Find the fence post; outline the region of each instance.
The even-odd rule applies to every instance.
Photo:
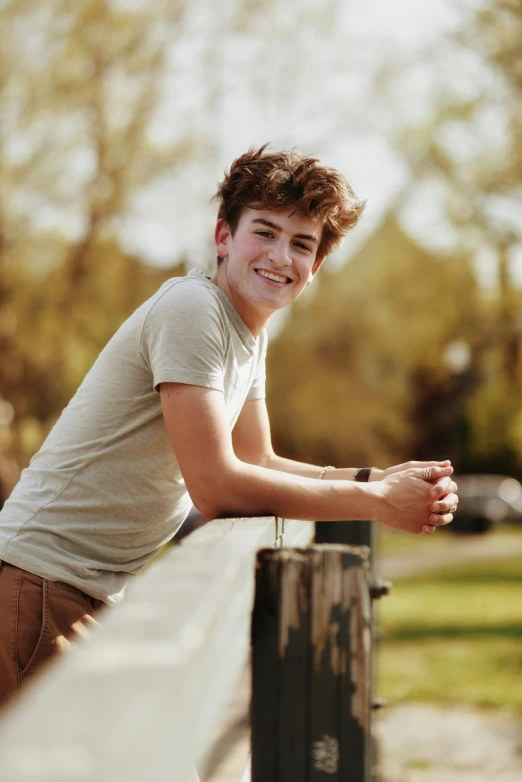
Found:
[[[256,589],[252,628],[253,650],[252,735],[252,782],[367,782],[370,771],[371,647],[371,606],[369,572],[369,550],[365,547],[338,545],[316,545],[307,549],[263,549],[257,556]]]
[[[357,521],[348,521],[342,522],[336,521],[316,522],[315,527],[315,543],[332,543],[359,546],[363,545],[369,547],[371,552],[370,557],[370,566],[373,566],[374,528],[374,522],[367,520],[361,520]]]

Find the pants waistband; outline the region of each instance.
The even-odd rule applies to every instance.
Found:
[[[50,579],[44,579],[36,574],[32,573],[30,574],[54,584],[65,591],[69,591],[82,597],[91,603],[94,608],[99,608],[105,605],[101,600],[94,598],[76,587],[63,581],[53,581]],[[26,572],[31,572],[10,563],[4,560],[0,559],[0,569],[5,566]]]

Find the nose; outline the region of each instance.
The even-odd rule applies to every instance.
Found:
[[[290,247],[288,242],[285,237],[281,236],[278,241],[271,246],[267,256],[269,260],[276,265],[281,266],[286,266],[291,264]]]

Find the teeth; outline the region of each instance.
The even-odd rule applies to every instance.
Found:
[[[271,273],[264,270],[257,270],[258,274],[267,278],[278,282],[285,283],[290,280],[289,279],[289,278]]]

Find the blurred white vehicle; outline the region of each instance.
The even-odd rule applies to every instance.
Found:
[[[522,486],[519,481],[511,477],[499,475],[463,475],[455,477],[458,487],[459,502],[458,510],[450,527],[455,533],[481,534],[488,531],[496,524],[501,522],[516,523],[522,522]]]

